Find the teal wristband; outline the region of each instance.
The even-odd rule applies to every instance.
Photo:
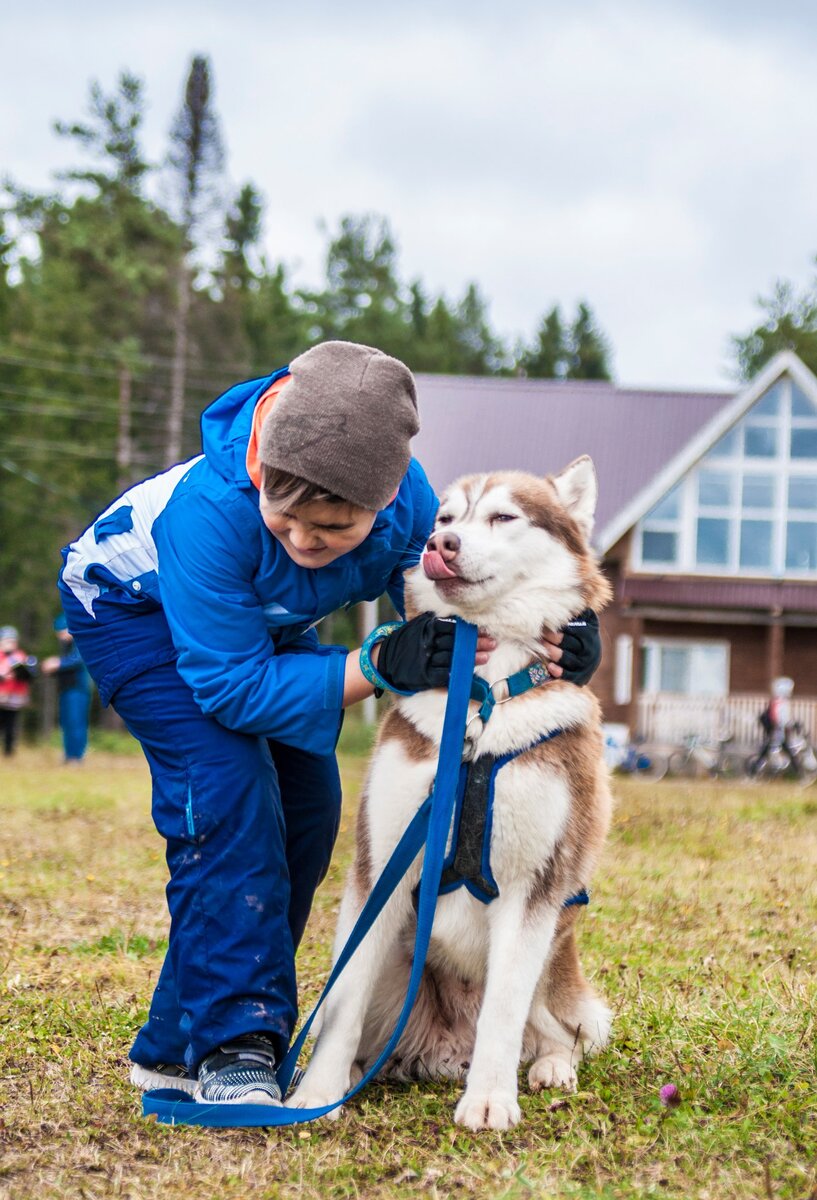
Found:
[[[402,626],[402,622],[389,622],[378,626],[370,632],[361,646],[359,658],[361,671],[366,679],[377,689],[386,690],[401,695],[407,696],[414,695],[414,692],[401,691],[388,683],[379,673],[371,660],[370,653],[375,644],[383,640]]]

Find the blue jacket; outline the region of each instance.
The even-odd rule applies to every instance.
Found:
[[[238,384],[219,397],[202,415],[203,455],[131,488],[65,551],[60,583],[71,629],[106,704],[121,684],[154,663],[177,657],[178,671],[192,689],[199,707],[233,730],[269,737],[319,754],[332,752],[340,721],[346,648],[320,646],[313,624],[341,606],[374,599],[387,590],[399,612],[403,606],[402,572],[417,563],[433,524],[438,502],[420,465],[413,459],[394,500],[377,515],[372,531],[359,547],[320,569],[296,566],[261,520],[258,492],[246,473],[246,454],[255,404],[282,371],[271,376]],[[124,618],[150,617],[137,623]]]

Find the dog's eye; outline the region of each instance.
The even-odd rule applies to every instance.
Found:
[[[452,523],[453,519],[451,515],[446,514],[437,516],[437,525],[447,525]]]
[[[490,521],[491,523],[496,522],[508,522],[516,520],[517,516],[514,514],[502,513],[492,514]]]

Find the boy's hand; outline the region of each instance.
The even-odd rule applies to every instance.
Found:
[[[601,662],[602,650],[598,617],[592,610],[587,609],[556,633],[547,633],[542,637],[553,660],[548,665],[548,672],[555,678],[560,678],[581,686],[588,682]]]
[[[408,621],[377,645],[371,656],[378,672],[389,685],[403,692],[415,692],[436,688],[447,688],[449,681],[453,654],[455,626],[453,620],[439,618],[430,613],[425,613]],[[479,634],[475,663],[481,664],[487,661],[490,651],[496,647],[495,640]]]

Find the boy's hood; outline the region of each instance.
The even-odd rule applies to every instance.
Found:
[[[226,480],[248,490],[254,487],[247,473],[246,458],[254,411],[258,401],[271,384],[289,372],[287,366],[265,377],[253,379],[232,386],[204,410],[201,420],[202,450],[211,466]]]

